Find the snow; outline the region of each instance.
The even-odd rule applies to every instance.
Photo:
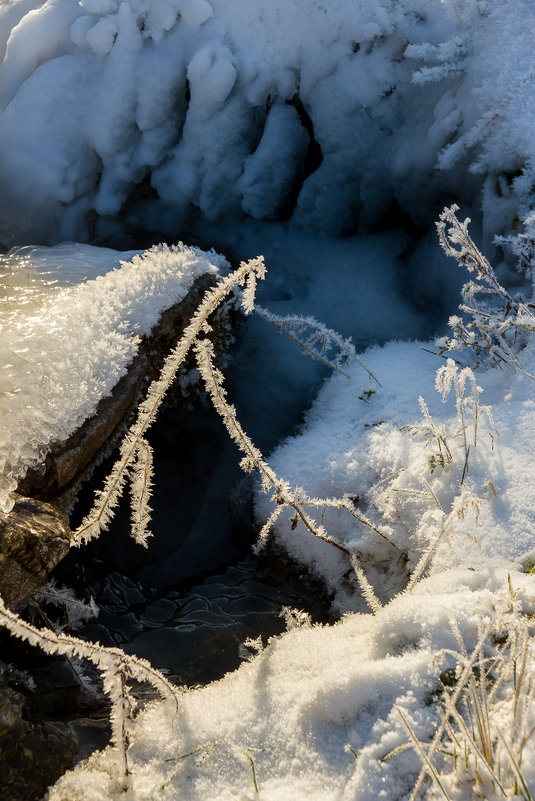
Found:
[[[380,385],[358,363],[348,367],[350,378],[336,373],[325,383],[299,431],[277,447],[268,460],[279,476],[315,497],[350,497],[376,529],[360,524],[344,511],[330,508],[311,511],[332,538],[354,551],[381,604],[371,613],[346,557],[282,515],[274,526],[273,537],[299,564],[324,581],[342,618],[333,626],[312,626],[302,613],[287,614],[288,632],[271,639],[255,657],[253,645],[240,668],[206,687],[183,691],[176,711],[157,701],[139,713],[130,736],[131,798],[229,801],[325,799],[329,801],[408,800],[422,766],[417,751],[405,747],[410,739],[404,718],[418,739],[428,744],[441,724],[443,705],[440,700],[447,671],[462,670],[487,625],[492,635],[485,642],[485,659],[495,656],[504,631],[516,621],[530,621],[535,611],[535,584],[530,570],[535,552],[535,499],[532,487],[535,446],[535,408],[532,379],[509,364],[462,372],[455,362],[438,357],[433,341],[391,341],[368,348],[361,357]],[[68,772],[50,791],[50,801],[120,798],[115,750],[110,747]],[[322,298],[346,324],[354,314],[353,306],[335,301],[337,283],[328,281],[328,270],[314,269],[308,277],[294,262],[294,280],[306,278],[301,310]],[[472,798],[473,778],[457,770],[443,749],[436,763],[455,800]],[[514,738],[512,672],[503,671],[504,684],[491,718]],[[386,263],[381,248],[403,243],[397,233],[359,239],[362,264]],[[428,420],[448,437],[452,459],[440,464]],[[259,525],[267,519],[274,505],[258,486],[254,505]],[[517,354],[522,369],[535,372],[535,343],[530,342]],[[381,305],[361,275],[363,302],[376,319]],[[521,770],[529,787],[535,779],[535,762],[525,749]],[[324,240],[343,278],[344,246]],[[268,289],[277,312],[291,301],[276,298],[276,285]],[[418,581],[407,584],[427,551],[429,555]],[[427,784],[424,797],[433,801],[441,796]],[[310,244],[321,261],[320,239]],[[463,426],[470,446],[468,458],[463,444]],[[477,438],[473,400],[477,391]],[[342,297],[352,288],[341,281]],[[531,698],[526,699],[526,715],[531,715]]]
[[[182,694],[174,720],[160,703],[141,713],[130,753],[133,789],[129,797],[137,799],[171,799],[225,801],[233,799],[273,801],[321,799],[327,801],[401,801],[409,795],[420,768],[419,757],[410,749],[383,762],[383,758],[408,739],[398,709],[407,716],[422,741],[434,735],[439,711],[434,695],[440,692],[439,674],[455,662],[445,651],[459,648],[452,626],[455,618],[469,651],[475,646],[481,622],[489,619],[509,594],[505,569],[484,567],[475,572],[460,567],[421,582],[413,594],[401,595],[376,615],[350,615],[331,627],[301,626],[273,639],[259,655],[217,683]],[[118,797],[113,778],[114,756],[110,750],[96,755],[58,782],[50,794],[50,801]],[[514,574],[513,581],[519,605],[526,614],[535,609],[535,589],[531,575]],[[259,795],[255,791],[248,755],[254,762]]]
[[[383,598],[392,597],[406,580],[405,569],[412,571],[437,527],[437,500],[447,516],[454,512],[448,523],[448,533],[435,558],[434,567],[437,571],[455,566],[471,566],[501,558],[514,562],[535,548],[535,500],[529,489],[535,467],[533,390],[530,379],[509,367],[497,375],[495,369],[477,373],[477,382],[484,388],[479,404],[491,406],[496,431],[480,411],[477,447],[471,449],[467,476],[461,485],[465,459],[454,397],[444,403],[434,387],[437,357],[427,352],[434,344],[393,342],[364,352],[363,360],[382,385],[372,383],[357,364],[350,370],[352,381],[337,374],[324,387],[308,416],[300,435],[282,444],[269,458],[277,474],[296,486],[304,486],[311,497],[329,498],[350,495],[370,519],[396,547],[389,546],[380,536],[338,510],[328,510],[321,516],[327,530],[337,540],[356,548],[378,583]],[[341,580],[348,566],[336,551],[320,541],[310,543],[310,534],[300,525],[292,532],[288,512],[276,525],[276,538],[314,572],[324,577],[342,612],[357,608],[363,602]],[[418,393],[422,395],[436,426],[455,436],[452,465],[431,470],[429,461],[437,443],[425,447]],[[273,505],[268,496],[257,495],[258,520],[266,520]],[[478,499],[477,520],[475,505],[457,517],[457,504],[465,491],[464,504]],[[402,551],[408,560],[399,574],[398,558]],[[530,364],[533,354],[525,350],[523,364]],[[473,434],[473,421],[467,419],[467,431]]]
[[[210,219],[291,217],[310,228],[335,235],[376,226],[394,202],[421,224],[429,224],[446,195],[481,208],[487,244],[495,233],[511,230],[518,210],[522,218],[532,206],[534,121],[530,101],[533,91],[533,4],[526,0],[445,2],[421,0],[337,0],[326,5],[320,0],[289,0],[284,3],[242,0],[93,0],[74,4],[68,0],[3,0],[0,11],[0,81],[0,241],[54,243],[62,239],[86,239],[127,208],[130,225],[150,228],[155,218],[173,211],[175,239],[182,223],[199,212]]]
[[[285,511],[273,526],[272,542],[324,583],[341,618],[335,626],[294,626],[218,683],[182,693],[177,714],[158,702],[140,712],[130,739],[131,790],[123,797],[113,748],[95,755],[57,782],[49,799],[137,799],[403,801],[409,798],[422,763],[414,748],[394,751],[410,739],[402,714],[420,740],[429,744],[441,721],[442,671],[465,666],[485,624],[493,626],[480,663],[494,655],[504,632],[521,623],[531,635],[535,587],[530,571],[535,555],[535,406],[532,379],[508,364],[461,373],[461,368],[431,353],[444,311],[455,312],[453,275],[425,228],[451,196],[475,209],[483,241],[489,247],[496,233],[509,233],[533,211],[535,179],[534,53],[535,7],[530,0],[284,0],[45,0],[3,0],[0,4],[0,239],[11,245],[30,241],[56,245],[16,249],[0,259],[3,300],[1,313],[0,503],[9,507],[9,492],[54,439],[66,438],[111,390],[163,309],[182,298],[197,276],[226,268],[223,258],[194,248],[157,246],[140,255],[59,242],[148,228],[176,238],[185,229],[239,259],[264,253],[270,272],[260,299],[275,313],[313,314],[355,341],[378,384],[356,363],[326,382],[297,432],[276,447],[268,461],[282,478],[316,498],[345,499],[354,509],[312,508],[311,516],[356,559],[377,598],[362,592],[347,555],[315,537]],[[241,421],[266,452],[295,424],[296,400],[305,405],[321,375],[260,319],[252,319],[235,374],[243,379],[235,394]],[[493,793],[452,767],[445,753],[438,757],[455,801]],[[419,241],[398,230],[372,236],[393,210],[410,216]],[[504,671],[498,702],[501,732],[514,698],[511,673]],[[259,527],[269,518],[275,502],[257,488],[254,510]],[[518,354],[523,369],[535,374],[535,346],[531,341]],[[535,786],[535,761],[526,748],[522,769],[528,785]],[[525,720],[531,721],[533,698],[527,698]],[[425,786],[427,799],[440,797],[434,786]],[[532,642],[525,650],[532,677]],[[509,255],[499,274],[513,266]]]
[[[226,265],[225,259],[214,253],[206,254],[195,248],[156,246],[143,253],[123,252],[72,243],[64,243],[54,247],[26,247],[15,249],[0,259],[2,302],[0,307],[2,391],[0,398],[0,501],[4,509],[10,509],[13,502],[10,494],[29,467],[40,463],[50,442],[65,440],[87,418],[93,414],[100,399],[109,394],[135,355],[141,337],[150,333],[163,311],[182,299],[197,277],[205,273],[215,274]]]

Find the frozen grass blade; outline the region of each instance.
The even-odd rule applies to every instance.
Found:
[[[180,367],[200,333],[205,327],[209,318],[236,286],[247,282],[247,294],[244,303],[245,311],[249,310],[254,298],[254,290],[256,286],[256,278],[262,279],[265,274],[264,258],[260,257],[246,263],[242,262],[241,266],[222,280],[213,288],[207,291],[201,303],[179,341],[166,359],[159,378],[150,385],[146,398],[140,406],[136,420],[123,440],[118,458],[110,473],[103,489],[98,495],[93,508],[76,531],[73,544],[78,545],[91,539],[107,528],[113,515],[113,510],[120,498],[126,479],[130,474],[137,452],[142,445],[145,433],[156,417],[159,408]],[[135,509],[139,503],[142,507],[148,498],[140,499],[135,495],[134,515],[141,520],[147,520],[147,513]],[[146,534],[141,525],[136,528],[137,540],[146,545]],[[147,483],[142,486],[147,490]]]
[[[439,775],[428,756],[425,752],[421,745],[408,721],[403,714],[400,708],[396,709],[413,742],[414,746],[432,778],[446,800],[447,801],[452,801],[442,782]]]

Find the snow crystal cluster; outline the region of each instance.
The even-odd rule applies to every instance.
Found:
[[[150,333],[163,311],[182,299],[197,277],[205,273],[214,273],[226,263],[222,257],[179,245],[175,247],[156,246],[143,253],[126,253],[84,245],[65,243],[55,247],[27,247],[15,249],[0,259],[2,301],[0,305],[0,366],[2,391],[0,395],[0,505],[5,511],[13,505],[10,495],[29,467],[39,464],[51,441],[64,440],[87,418],[93,414],[100,399],[109,394],[135,355],[141,337]]]
[[[445,193],[468,202],[482,201],[486,231],[491,234],[510,228],[519,207],[532,206],[535,119],[532,113],[535,9],[525,0],[398,0],[285,0],[208,0],[5,0],[0,5],[0,240],[22,243],[31,230],[33,240],[85,239],[121,212],[123,221],[176,234],[193,208],[212,219],[246,214],[262,220],[287,216],[334,235],[379,222],[395,201],[416,220],[428,222]]]

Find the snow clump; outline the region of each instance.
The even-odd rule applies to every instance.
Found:
[[[5,0],[0,6],[0,239],[8,242],[81,240],[120,215],[131,224],[176,235],[194,212],[213,220],[248,215],[258,219],[289,218],[333,235],[370,228],[396,204],[418,222],[428,224],[445,194],[475,205],[482,201],[486,237],[507,229],[533,205],[535,120],[532,112],[535,8],[524,0],[445,0],[358,0],[287,0],[283,4],[265,0],[81,0]]]

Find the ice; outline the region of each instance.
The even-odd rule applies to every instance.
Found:
[[[511,228],[518,211],[525,217],[532,204],[535,116],[530,112],[533,87],[532,6],[520,0],[504,4],[471,0],[464,3],[372,0],[337,0],[325,6],[320,0],[257,0],[154,0],[92,1],[48,0],[44,2],[4,1],[0,11],[0,54],[3,38],[7,44],[0,71],[0,240],[15,243],[89,238],[95,219],[118,215],[128,200],[137,199],[129,218],[138,226],[150,228],[158,216],[174,214],[176,238],[181,221],[197,209],[211,219],[247,214],[264,218],[293,216],[311,228],[336,235],[377,226],[395,202],[418,223],[428,225],[445,195],[482,208],[485,238]],[[316,158],[305,158],[304,125]],[[139,185],[155,189],[155,195],[137,194]]]
[[[277,102],[269,111],[262,137],[254,153],[246,159],[238,184],[238,188],[242,194],[242,208],[254,218],[262,219],[274,214],[284,203],[296,181],[302,173],[304,160],[309,144],[309,136],[300,121],[297,111],[293,107]]]
[[[156,246],[144,253],[124,252],[70,243],[50,248],[18,248],[0,258],[0,323],[2,330],[0,361],[2,372],[0,403],[0,472],[2,479],[0,501],[4,510],[12,504],[10,494],[29,467],[40,462],[50,442],[65,439],[95,410],[99,400],[109,394],[135,355],[140,337],[149,333],[163,311],[183,298],[195,279],[204,273],[216,273],[225,263],[222,257],[182,246]]]

